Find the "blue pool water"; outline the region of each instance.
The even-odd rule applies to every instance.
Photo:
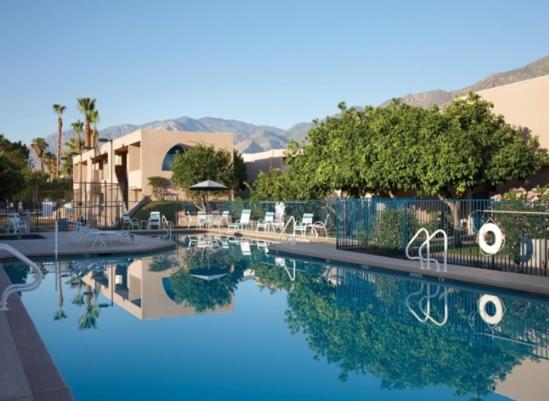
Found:
[[[323,263],[267,253],[262,245],[206,237],[190,242],[189,237],[178,237],[178,248],[155,255],[95,258],[41,263],[48,272],[42,285],[34,292],[22,294],[24,303],[53,358],[77,400],[454,400],[498,400],[521,399],[519,384],[528,378],[531,391],[547,388],[544,380],[535,381],[531,372],[549,374],[548,330],[549,308],[548,300],[453,283],[439,283],[369,268]],[[21,265],[6,263],[6,269],[15,281],[25,280],[25,270]],[[492,300],[485,304],[483,317],[479,311],[479,299]]]

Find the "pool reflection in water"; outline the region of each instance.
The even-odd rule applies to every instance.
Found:
[[[399,400],[510,399],[543,400],[549,389],[546,378],[549,373],[547,341],[549,306],[547,300],[487,289],[437,282],[368,269],[270,255],[260,246],[236,239],[178,237],[178,248],[158,255],[82,259],[42,264],[50,271],[40,289],[24,295],[23,300],[49,350],[77,400],[163,399],[216,400]],[[15,280],[24,279],[24,267],[7,263],[7,269]]]

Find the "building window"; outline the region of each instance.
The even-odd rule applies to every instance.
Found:
[[[187,150],[184,146],[180,145],[175,145],[169,150],[164,158],[162,165],[162,170],[165,171],[171,171],[172,169],[173,162],[176,155],[181,152],[185,152]]]

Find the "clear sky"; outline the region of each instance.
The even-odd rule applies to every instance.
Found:
[[[27,141],[55,132],[56,120],[50,105],[60,103],[68,106],[65,119],[67,125],[78,118],[75,97],[96,97],[102,120],[100,127],[123,123],[140,123],[185,115],[195,118],[213,116],[287,128],[294,124],[337,112],[336,105],[341,99],[352,105],[378,104],[391,97],[438,88],[452,90],[473,83],[488,74],[519,67],[549,53],[549,1],[464,1],[366,1],[202,0],[198,1],[76,0],[58,1],[0,0],[0,131],[10,138]]]

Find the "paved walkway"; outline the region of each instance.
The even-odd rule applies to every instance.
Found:
[[[133,240],[129,239],[116,239],[111,242],[107,242],[106,246],[91,246],[91,242],[74,243],[74,232],[59,232],[58,243],[59,241],[59,256],[107,254],[152,252],[173,247],[173,243],[169,241],[140,235],[133,235]],[[54,232],[43,232],[34,234],[42,235],[43,239],[3,240],[0,234],[0,242],[10,245],[28,257],[47,256],[54,256]],[[0,250],[0,259],[13,257],[12,256]]]
[[[294,245],[287,243],[283,244],[273,244],[269,246],[269,251],[328,260],[332,262],[340,262],[384,268],[390,270],[444,279],[454,280],[473,284],[484,285],[526,292],[541,295],[549,296],[549,277],[537,276],[455,265],[448,264],[446,272],[438,272],[431,266],[431,270],[420,269],[418,261],[399,259],[336,249],[333,245],[310,243],[298,243]]]
[[[18,295],[12,295],[9,299],[10,310],[6,312],[0,311],[0,401],[68,401],[73,400],[70,391],[64,382],[35,328]],[[11,283],[0,263],[0,292]]]

